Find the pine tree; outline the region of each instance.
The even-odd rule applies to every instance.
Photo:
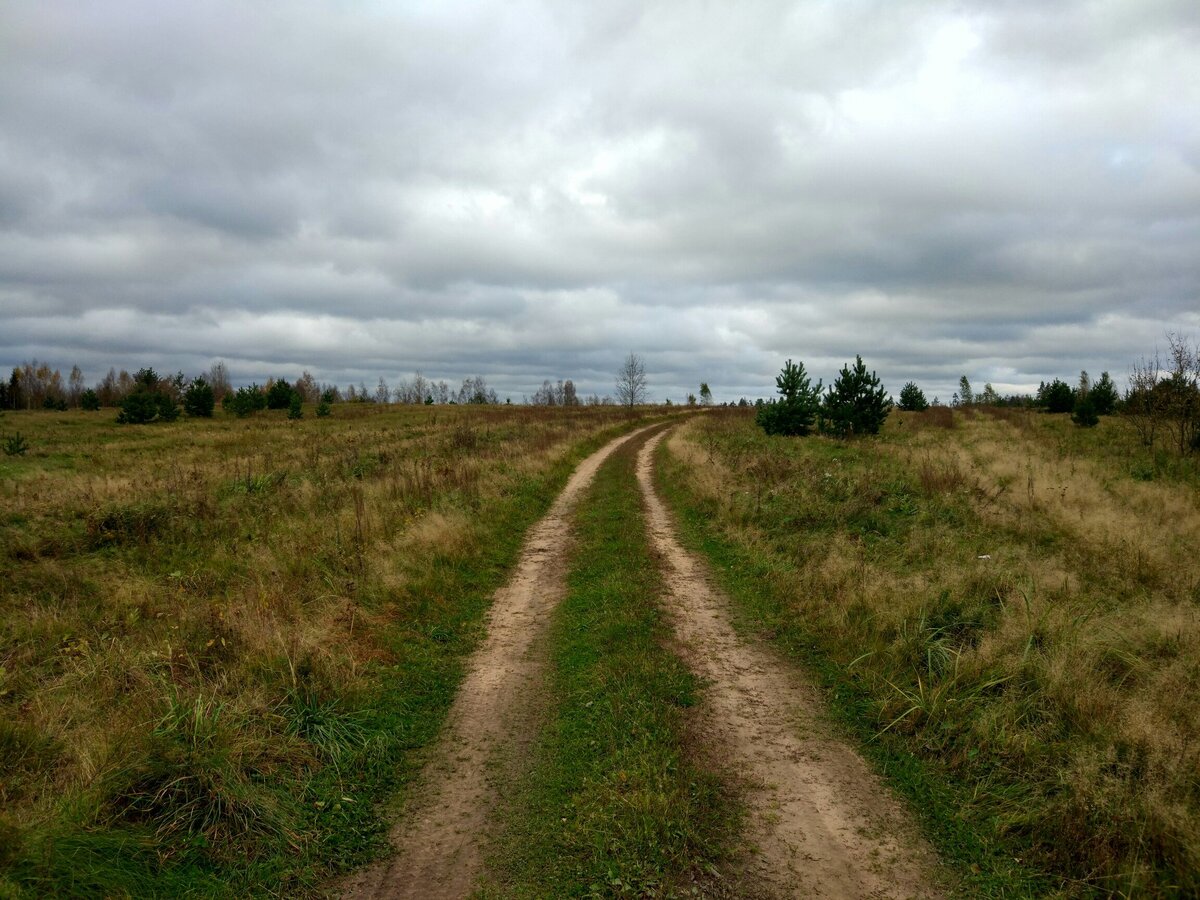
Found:
[[[759,406],[755,421],[769,435],[805,436],[812,430],[820,405],[821,381],[813,387],[802,363],[794,364],[789,358],[775,381],[780,398]]]
[[[899,394],[899,409],[909,411],[922,411],[928,408],[929,404],[927,401],[923,392],[915,383],[910,381],[904,385]]]
[[[1099,415],[1108,415],[1114,413],[1119,397],[1116,387],[1107,370],[1090,389],[1089,394],[1095,412]]]
[[[190,383],[184,394],[183,401],[184,410],[189,417],[199,417],[212,418],[215,406],[215,395],[212,388],[203,376],[199,376]]]
[[[821,407],[821,429],[840,438],[878,433],[892,406],[892,402],[876,374],[867,370],[861,356],[857,356],[853,368],[844,366],[826,394]]]

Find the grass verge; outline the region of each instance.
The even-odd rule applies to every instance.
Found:
[[[681,543],[708,559],[717,582],[734,603],[734,625],[744,634],[767,638],[780,652],[815,676],[822,687],[833,719],[845,730],[890,786],[906,799],[941,856],[957,871],[964,896],[1004,898],[1042,897],[1072,891],[1059,879],[1020,862],[1028,844],[999,835],[987,812],[979,813],[978,792],[1007,789],[1004,784],[968,784],[958,780],[934,760],[916,755],[901,737],[880,731],[877,700],[856,675],[835,657],[832,636],[795,614],[793,603],[794,579],[788,577],[804,562],[763,551],[763,546],[735,540],[711,500],[692,488],[693,469],[671,453],[666,440],[656,450],[655,484],[679,522]]]
[[[621,448],[598,472],[594,485],[580,505],[575,563],[569,575],[569,593],[556,611],[550,633],[549,720],[539,740],[529,771],[516,789],[493,856],[494,881],[485,896],[542,897],[675,896],[710,878],[730,851],[741,815],[740,805],[718,776],[691,751],[689,712],[701,686],[669,647],[670,629],[654,599],[662,593],[661,574],[648,546],[634,465],[639,441]]]
[[[914,798],[946,855],[965,864],[976,894],[1167,898],[1200,896],[1200,710],[1191,691],[1200,670],[1200,556],[1200,506],[1194,457],[1162,469],[1119,420],[1106,419],[1095,429],[1076,429],[1065,416],[985,407],[894,414],[877,438],[851,441],[767,438],[746,413],[716,412],[679,428],[662,463],[673,501],[691,517],[691,540],[706,543],[730,591],[742,601],[748,626],[773,636],[785,652],[819,670],[836,705],[886,767],[906,769],[897,784]]]

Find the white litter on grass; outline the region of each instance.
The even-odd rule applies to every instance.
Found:
[[[977,556],[977,559],[982,560],[989,560],[992,558],[990,554],[985,554]]]

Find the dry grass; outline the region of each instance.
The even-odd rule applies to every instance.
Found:
[[[766,440],[746,417],[711,417],[690,425],[669,444],[680,474],[733,541],[768,566],[783,598],[771,626],[818,645],[874,700],[874,726],[949,766],[957,778],[984,791],[962,815],[1025,847],[1037,863],[1061,874],[1066,894],[1090,888],[1126,896],[1172,896],[1200,891],[1200,710],[1193,693],[1200,671],[1200,498],[1195,472],[1179,467],[1145,482],[1140,473],[1157,470],[1115,420],[1086,435],[1063,418],[1000,410],[1001,414],[954,414],[953,425],[897,414],[879,441],[841,444],[822,439]]]
[[[386,783],[397,755],[432,735],[458,672],[458,659],[476,639],[486,594],[516,550],[521,526],[548,502],[572,455],[597,435],[629,424],[630,416],[616,409],[392,408],[338,406],[332,419],[233,418],[144,427],[116,426],[107,414],[35,413],[5,416],[30,439],[30,453],[0,464],[0,838],[0,893],[22,883],[35,893],[61,889],[62,869],[94,867],[95,894],[183,890],[160,878],[179,859],[201,872],[186,887],[204,892],[209,873],[226,885],[318,873],[369,844],[374,819],[347,805],[372,806],[350,783]],[[135,858],[117,872],[98,838],[71,863],[55,848],[99,834],[124,834]]]

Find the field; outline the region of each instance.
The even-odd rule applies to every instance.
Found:
[[[764,793],[765,782],[796,779],[795,804],[826,789],[848,825],[819,854],[851,893],[894,887],[898,870],[878,848],[913,862],[907,877],[933,895],[1182,897],[1200,894],[1200,554],[1200,471],[1193,460],[1145,450],[1117,417],[1081,430],[1063,416],[985,407],[892,414],[878,439],[767,438],[746,410],[716,410],[669,420],[660,409],[336,405],[333,418],[287,421],[284,412],[140,426],[116,426],[111,413],[5,413],[0,438],[21,431],[29,452],[0,458],[0,896],[302,896],[340,890],[339,875],[387,855],[388,828],[416,815],[431,778],[453,793],[453,766],[437,766],[463,684],[501,626],[526,631],[533,682],[514,681],[508,662],[493,671],[519,703],[475,712],[508,745],[479,756],[478,871],[466,875],[487,897],[749,895],[753,885],[796,883],[785,852],[771,857],[772,829],[819,820]],[[538,615],[504,622],[500,591],[531,557],[539,558]],[[566,504],[554,500],[585,456],[594,467]],[[522,543],[548,509],[555,524],[542,542]],[[656,422],[623,446],[612,439]],[[755,758],[778,778],[753,776]],[[732,721],[752,729],[734,741]]]
[[[478,643],[486,601],[514,563],[526,528],[542,514],[584,452],[642,418],[613,408],[569,410],[338,405],[333,418],[288,422],[281,413],[140,427],[115,425],[112,413],[7,413],[0,422],[4,436],[19,430],[31,446],[27,454],[0,459],[0,896],[298,893],[378,850],[384,825],[375,798],[402,795],[418,750],[436,733],[462,672],[462,659]]]
[[[1008,896],[1046,895],[1193,896],[1200,891],[1200,715],[1194,689],[1200,676],[1200,476],[1187,460],[1148,454],[1116,418],[1093,430],[1077,429],[1063,416],[985,408],[957,411],[943,409],[891,416],[880,439],[843,443],[823,438],[767,439],[748,415],[715,413],[678,430],[661,462],[663,479],[693,545],[709,554],[719,579],[738,604],[743,629],[768,636],[787,656],[820,674],[833,707],[919,812],[944,855],[960,862],[975,892]]]

